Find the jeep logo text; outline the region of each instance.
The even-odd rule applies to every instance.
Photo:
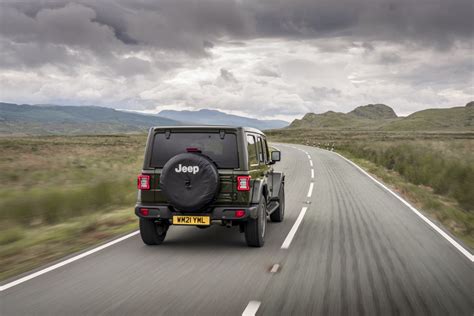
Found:
[[[182,166],[180,163],[178,167],[179,168],[175,168],[175,172],[180,173],[191,173],[195,174],[199,172],[199,166]]]

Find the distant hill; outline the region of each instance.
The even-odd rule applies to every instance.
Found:
[[[382,119],[394,119],[398,117],[392,108],[386,105],[382,104],[368,104],[370,105],[360,106],[356,108],[352,111],[347,114],[351,115],[365,119],[377,120]]]
[[[396,131],[457,131],[474,130],[474,102],[469,102],[466,106],[441,109],[429,109],[416,112],[406,117],[398,117],[390,106],[379,104],[371,104],[359,107],[348,113],[338,113],[330,111],[320,114],[308,113],[301,120],[296,119],[290,124],[289,128],[338,129],[360,129],[373,130]]]
[[[228,114],[217,110],[202,109],[197,111],[186,111],[164,110],[158,113],[159,116],[168,118],[179,121],[186,122],[193,124],[216,125],[228,125],[254,127],[262,130],[280,128],[287,126],[290,123],[280,120],[260,120],[241,116]]]
[[[469,106],[469,102],[465,107],[456,107],[444,109],[429,109],[416,112],[402,119],[391,122],[383,127],[384,130],[392,131],[415,130],[431,131],[450,130],[474,130],[474,106]]]
[[[309,113],[304,116],[301,120],[295,120],[290,124],[290,128],[314,128],[337,129],[374,129],[391,120],[397,119],[397,116],[391,107],[383,104],[368,104],[370,105],[360,106],[348,113],[344,113],[329,111],[321,114]]]
[[[174,120],[157,116],[139,114],[119,111],[109,108],[93,106],[69,106],[47,105],[20,105],[0,102],[0,134],[7,134],[28,135],[39,134],[43,135],[48,134],[108,134],[142,132],[148,130],[150,126],[171,125],[180,125],[181,123]]]

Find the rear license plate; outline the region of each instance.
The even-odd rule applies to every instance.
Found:
[[[208,216],[182,216],[174,215],[173,218],[173,224],[176,225],[210,225],[210,217]]]

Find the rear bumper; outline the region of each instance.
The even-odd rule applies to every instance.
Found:
[[[254,219],[257,218],[257,211],[258,205],[253,205],[244,207],[232,206],[227,207],[223,206],[215,207],[206,212],[196,213],[189,213],[173,211],[166,205],[161,206],[153,205],[147,205],[137,204],[135,207],[135,213],[138,217],[143,218],[155,219],[160,220],[171,220],[173,215],[192,215],[196,216],[199,215],[210,216],[212,221],[224,220],[239,221],[246,221],[250,218]],[[245,215],[241,217],[236,217],[234,213],[238,210],[243,210],[245,213]],[[146,216],[140,211],[143,209],[147,209],[148,211]]]

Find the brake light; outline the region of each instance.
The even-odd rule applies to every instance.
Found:
[[[201,153],[201,150],[198,148],[192,147],[188,147],[190,148],[186,148],[186,151],[192,153]]]
[[[140,214],[144,216],[148,216],[149,214],[149,209],[145,208],[141,208],[140,210]]]
[[[141,174],[143,175],[139,175],[137,181],[137,186],[139,190],[149,190],[150,188],[150,177],[149,175],[145,175]]]
[[[249,191],[250,189],[250,176],[238,176],[237,179],[237,190],[240,191]]]
[[[245,210],[236,210],[235,213],[235,217],[240,218],[245,216]]]

